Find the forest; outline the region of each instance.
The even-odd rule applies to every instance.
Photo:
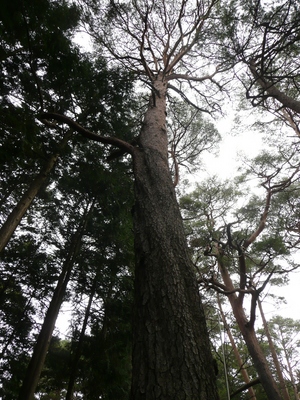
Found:
[[[300,2],[292,0],[3,0],[0,17],[0,399],[8,400],[300,400],[300,316],[288,317],[279,311],[286,302],[279,289],[298,279],[300,239]],[[244,134],[253,142],[259,137],[255,156],[247,155],[247,144],[233,165],[234,147],[220,160],[217,155],[229,135],[234,143]],[[228,179],[221,175],[227,168]]]

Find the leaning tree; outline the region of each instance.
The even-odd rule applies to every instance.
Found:
[[[222,88],[221,83],[214,80],[221,69],[216,59],[208,54],[218,54],[216,47],[212,52],[212,37],[218,26],[218,0],[187,1],[145,0],[99,2],[86,0],[82,2],[85,26],[110,61],[124,66],[141,83],[148,87],[150,94],[139,135],[131,143],[116,137],[107,136],[92,131],[87,122],[84,126],[67,115],[45,111],[39,116],[42,121],[54,120],[60,124],[66,124],[89,139],[118,147],[119,151],[111,155],[129,154],[132,158],[135,200],[133,210],[136,264],[135,271],[135,303],[133,329],[133,358],[132,399],[217,399],[213,364],[204,314],[193,265],[187,244],[168,161],[168,138],[166,126],[167,97],[171,91],[204,111],[211,112],[217,108],[216,97]],[[184,90],[194,88],[196,100],[188,99]]]

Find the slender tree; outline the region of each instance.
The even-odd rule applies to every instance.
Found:
[[[244,362],[242,359],[237,346],[236,345],[234,338],[232,334],[229,326],[226,320],[226,317],[223,311],[221,302],[219,294],[217,292],[217,297],[218,305],[223,324],[229,338],[230,342],[232,348],[242,376],[246,385],[249,386],[248,391],[249,395],[251,399],[256,400],[255,392],[252,386],[251,387],[251,382],[247,371],[245,367]]]
[[[299,320],[294,320],[290,318],[284,318],[280,316],[274,316],[269,322],[269,326],[272,337],[276,344],[277,349],[279,350],[282,361],[283,366],[282,367],[287,375],[293,390],[293,396],[290,397],[299,400],[298,390],[295,377],[295,373],[299,368]]]
[[[30,400],[33,398],[44,363],[57,318],[62,303],[65,296],[67,287],[77,255],[80,249],[81,242],[89,215],[93,207],[93,203],[84,214],[77,230],[72,237],[70,241],[70,247],[55,289],[39,334],[27,369],[19,395],[19,400]]]
[[[199,267],[200,277],[206,287],[212,288],[228,297],[234,316],[243,336],[261,383],[269,399],[281,399],[281,395],[255,332],[256,306],[260,294],[268,283],[275,271],[283,273],[272,261],[274,257],[289,253],[278,237],[274,240],[271,235],[269,239],[265,237],[261,239],[261,243],[257,243],[264,229],[267,220],[270,216],[271,198],[291,185],[297,174],[298,167],[292,170],[291,177],[273,183],[273,179],[278,175],[279,170],[272,175],[268,175],[266,164],[262,164],[261,176],[266,180],[263,184],[267,192],[265,203],[261,204],[263,211],[258,221],[251,220],[255,215],[255,205],[251,200],[249,206],[243,208],[236,214],[231,215],[227,208],[233,201],[237,192],[234,188],[220,183],[213,189],[209,182],[199,188],[189,197],[182,199],[182,204],[186,211],[184,215],[189,219],[193,214],[198,215],[199,221],[195,221],[195,231],[199,231],[200,237],[191,239],[191,245],[206,248],[203,254],[209,257],[211,261],[203,269]],[[243,226],[250,216],[249,225],[234,235],[231,228],[243,220]],[[245,313],[244,302],[247,295],[251,295],[251,304],[249,316]],[[235,223],[231,225],[225,222],[227,218],[235,219]],[[209,238],[206,231],[201,233],[204,225],[210,231]],[[234,274],[238,270],[239,281],[235,281]],[[281,231],[281,223],[277,220],[279,230]],[[259,275],[264,272],[264,279]]]
[[[58,151],[51,155],[50,155],[45,164],[41,169],[39,173],[33,180],[30,185],[21,198],[18,203],[8,216],[6,220],[2,226],[0,230],[0,252],[2,251],[10,239],[21,220],[35,198],[41,188],[48,178],[55,165],[61,151],[66,145],[68,140],[71,136],[70,130],[64,137],[58,147]]]
[[[280,385],[281,392],[284,400],[290,400],[290,398],[286,385],[283,374],[276,351],[275,347],[268,325],[263,309],[262,303],[260,299],[259,298],[257,302],[263,324],[265,334],[267,338],[271,353],[278,377]]]

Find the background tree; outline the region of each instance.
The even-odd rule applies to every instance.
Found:
[[[285,318],[277,315],[277,316],[272,317],[268,324],[269,329],[276,346],[279,357],[281,361],[281,367],[293,391],[291,398],[297,399],[299,391],[296,382],[296,378],[299,367],[299,321],[289,318]]]
[[[247,66],[247,70],[242,69],[242,74],[237,74],[246,90],[246,96],[251,102],[253,106],[261,106],[271,111],[279,113],[283,112],[290,118],[299,118],[300,107],[299,94],[299,68],[298,61],[300,40],[299,19],[300,11],[299,4],[291,0],[284,0],[273,3],[269,2],[265,3],[258,1],[232,1],[229,8],[225,9],[223,23],[227,26],[225,42],[223,53],[226,59],[241,62]]]
[[[274,236],[275,230],[274,220],[270,217],[271,199],[277,192],[289,187],[297,173],[297,167],[292,168],[291,178],[285,179],[280,177],[281,169],[277,167],[277,172],[268,176],[267,169],[267,160],[262,165],[257,158],[255,167],[259,169],[261,164],[261,178],[265,179],[263,185],[266,189],[267,193],[265,204],[261,204],[263,211],[261,215],[258,206],[254,204],[257,199],[252,198],[247,206],[242,208],[236,213],[232,209],[233,215],[228,214],[228,206],[237,200],[235,187],[220,183],[212,188],[212,182],[208,182],[193,193],[191,197],[182,198],[182,204],[185,210],[184,216],[189,220],[198,215],[199,220],[195,224],[190,222],[188,230],[196,232],[196,237],[191,237],[191,246],[204,250],[204,255],[209,256],[210,261],[201,268],[201,278],[207,287],[211,287],[229,298],[234,315],[247,345],[262,384],[269,398],[273,396],[281,397],[270,370],[266,373],[268,369],[268,364],[255,334],[254,325],[256,317],[256,303],[259,295],[275,272],[283,274],[284,270],[275,263],[275,259],[289,255],[289,246],[285,247],[284,243],[284,232],[278,220],[276,239]],[[249,316],[244,313],[244,302],[247,294],[251,296],[251,303]],[[266,220],[273,225],[269,238],[264,231]],[[240,230],[234,234],[230,231],[235,224],[240,224]],[[229,218],[235,221],[232,225],[227,222]],[[200,254],[197,262],[204,261]],[[259,370],[261,365],[265,365],[263,371]],[[278,183],[273,182],[275,176]],[[239,275],[236,282],[235,274]],[[205,225],[204,231],[201,231]]]

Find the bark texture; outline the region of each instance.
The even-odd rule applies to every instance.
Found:
[[[133,327],[133,374],[131,400],[218,400],[212,358],[203,308],[201,302],[194,267],[188,250],[181,216],[168,166],[167,151],[168,140],[165,125],[165,104],[166,86],[164,81],[158,79],[153,82],[154,90],[141,132],[139,146],[134,153],[135,196],[134,219],[136,263],[135,280],[135,313]]]

